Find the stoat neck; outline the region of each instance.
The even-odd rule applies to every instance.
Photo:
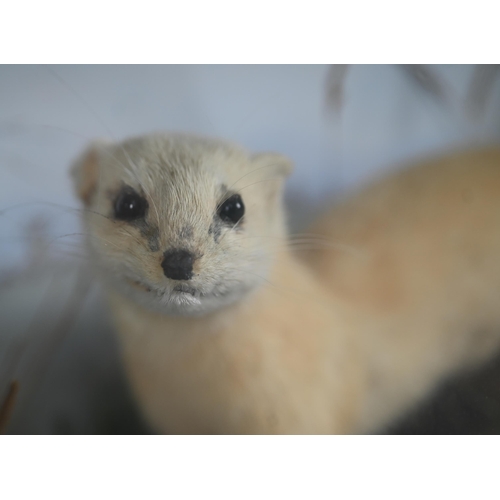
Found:
[[[288,253],[280,253],[265,283],[237,303],[200,317],[175,317],[152,312],[115,293],[109,294],[122,345],[122,352],[136,392],[155,419],[154,407],[164,398],[170,405],[171,397],[183,408],[204,408],[199,414],[210,414],[218,408],[227,408],[214,420],[227,422],[221,431],[248,432],[292,432],[335,433],[352,431],[363,385],[361,369],[343,314],[308,269]],[[231,415],[248,414],[255,424],[232,427]],[[277,417],[277,427],[268,427],[264,418],[269,412]],[[198,414],[187,410],[182,419]],[[183,429],[180,419],[176,428]]]

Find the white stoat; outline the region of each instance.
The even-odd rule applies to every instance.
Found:
[[[288,159],[276,154],[252,155],[232,144],[185,135],[157,134],[115,144],[95,143],[77,161],[73,170],[77,192],[85,204],[88,251],[107,289],[132,387],[144,413],[155,431],[174,433],[347,433],[376,431],[416,403],[445,376],[488,357],[500,343],[500,150],[491,149],[459,153],[400,172],[358,193],[327,214],[310,230],[320,236],[306,243],[315,247],[297,257],[287,244],[282,199],[282,182],[292,168]],[[335,243],[355,247],[359,252],[336,251]]]

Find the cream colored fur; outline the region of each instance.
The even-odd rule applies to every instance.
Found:
[[[77,191],[86,204],[85,220],[90,254],[107,289],[132,387],[147,419],[156,431],[172,433],[347,433],[376,431],[416,403],[447,375],[490,357],[500,343],[500,150],[462,152],[396,174],[355,195],[323,217],[310,232],[323,237],[307,241],[311,249],[297,254],[287,246],[282,204],[282,181],[291,168],[286,158],[271,154],[253,156],[230,144],[188,136],[158,135],[127,141],[120,145],[93,145],[76,164],[74,173]],[[192,295],[176,291],[176,283],[164,276],[161,264],[163,251],[185,245],[197,255]],[[138,227],[113,218],[113,200],[123,183],[144,194],[149,203],[146,226]],[[240,227],[221,227],[218,240],[210,230],[225,192],[239,192],[247,209]],[[158,246],[147,244],[157,234]]]

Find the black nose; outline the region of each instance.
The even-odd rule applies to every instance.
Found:
[[[164,271],[165,276],[174,280],[190,280],[193,275],[193,265],[195,258],[193,254],[186,250],[173,249],[165,252],[163,260],[161,265]]]

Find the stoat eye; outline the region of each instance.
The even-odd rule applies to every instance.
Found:
[[[245,208],[243,202],[239,194],[236,194],[225,200],[219,207],[218,210],[218,214],[221,219],[225,222],[235,224],[244,216]]]
[[[131,188],[124,188],[115,200],[114,209],[114,217],[120,220],[131,221],[145,216],[148,206],[147,200]]]

